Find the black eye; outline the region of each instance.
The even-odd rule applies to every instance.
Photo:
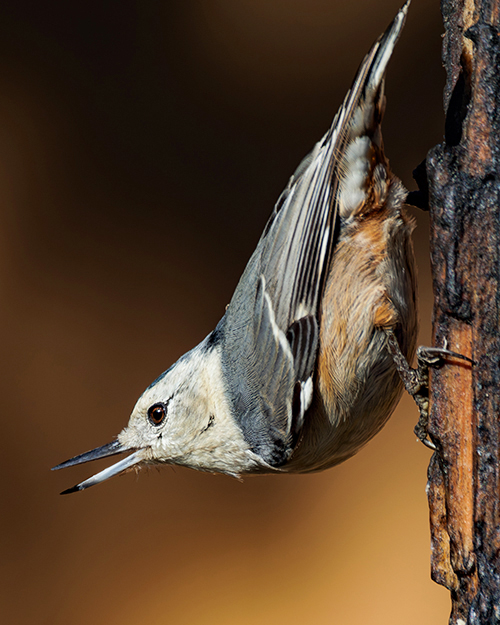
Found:
[[[148,410],[148,417],[150,421],[153,425],[157,426],[161,425],[166,418],[167,414],[167,404],[160,402],[151,406]]]

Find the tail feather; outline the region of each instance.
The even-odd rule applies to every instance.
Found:
[[[398,13],[385,32],[380,36],[362,62],[351,88],[338,115],[344,116],[339,149],[339,213],[341,217],[347,218],[358,212],[365,202],[367,187],[372,180],[374,163],[382,162],[386,165],[382,147],[382,136],[380,127],[385,109],[384,84],[385,72],[395,46],[405,23],[410,1],[408,0]],[[377,156],[373,158],[375,150]]]

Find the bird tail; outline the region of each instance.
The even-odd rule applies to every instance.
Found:
[[[383,152],[381,124],[385,108],[384,81],[387,66],[405,23],[410,1],[408,0],[385,31],[374,44],[362,62],[351,87],[335,119],[329,132],[337,133],[336,148],[337,152],[338,202],[338,210],[340,217],[347,218],[356,213],[367,199],[367,186],[376,182],[373,178],[373,163],[384,163],[387,169],[388,164]]]
[[[404,24],[409,5],[407,1],[384,34],[375,43],[361,64],[352,86],[326,134],[298,167],[278,201],[261,238],[256,254],[274,304],[276,320],[279,326],[286,329],[296,320],[309,314],[317,315],[325,275],[339,230],[339,218],[355,214],[357,209],[366,201],[371,171],[375,162],[384,161],[380,124],[383,113],[383,79],[388,62]],[[377,152],[376,159],[371,158],[374,148]],[[386,177],[376,186],[382,188]]]

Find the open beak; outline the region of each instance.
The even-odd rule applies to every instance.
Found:
[[[75,486],[64,491],[60,494],[68,494],[74,492],[80,491],[106,480],[125,471],[143,460],[143,456],[140,449],[130,455]],[[52,470],[57,470],[122,453],[131,450],[125,447],[117,440],[110,443],[74,457],[52,468]]]

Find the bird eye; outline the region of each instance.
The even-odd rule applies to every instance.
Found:
[[[161,402],[153,405],[148,409],[148,416],[149,420],[153,425],[157,426],[161,425],[166,418],[167,414],[167,404]]]

